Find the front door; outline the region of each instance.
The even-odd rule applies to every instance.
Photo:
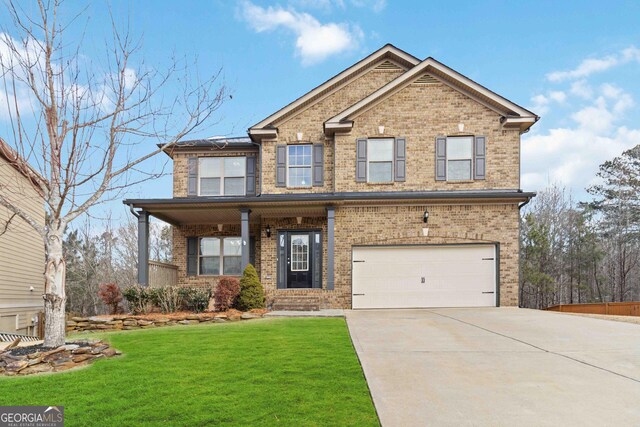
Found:
[[[287,287],[290,288],[312,288],[312,262],[313,258],[312,249],[312,233],[308,232],[287,232]]]
[[[298,288],[322,288],[322,230],[280,230],[278,232],[277,247],[277,289]]]

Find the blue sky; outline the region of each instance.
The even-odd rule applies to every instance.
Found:
[[[233,95],[219,112],[217,125],[193,134],[197,138],[216,135],[243,135],[248,127],[385,44],[390,43],[420,58],[431,56],[513,101],[538,113],[542,118],[523,139],[523,190],[540,190],[553,180],[565,185],[579,198],[585,198],[584,187],[591,183],[600,163],[639,143],[640,55],[640,1],[600,1],[538,1],[534,2],[478,1],[447,2],[372,0],[308,0],[236,2],[217,0],[183,2],[139,0],[110,2],[117,23],[129,20],[132,32],[143,37],[142,57],[147,65],[162,68],[172,53],[198,58],[198,72],[205,76],[222,67],[224,80]],[[93,2],[88,9],[88,22],[83,54],[97,57],[109,28],[107,8],[104,2]],[[154,183],[129,189],[128,197],[171,197],[170,177],[165,177]],[[83,3],[75,0],[64,3],[67,9],[77,11]],[[159,167],[158,159],[147,164],[149,168]],[[6,17],[0,17],[0,25],[7,26]]]

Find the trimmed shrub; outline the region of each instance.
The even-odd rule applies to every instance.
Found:
[[[124,289],[123,294],[124,297],[127,301],[131,310],[134,314],[145,314],[149,309],[152,302],[151,297],[152,291],[139,285],[134,285]]]
[[[108,283],[104,284],[100,284],[98,294],[106,306],[107,305],[110,309],[110,314],[117,314],[120,310],[119,304],[123,299],[122,293],[118,285],[114,283]]]
[[[214,291],[215,309],[217,311],[225,311],[233,307],[240,292],[240,283],[238,279],[233,277],[222,277]]]
[[[265,308],[265,301],[264,288],[260,282],[256,271],[252,264],[248,264],[244,271],[241,279],[240,280],[240,291],[236,303],[236,309],[243,311],[247,311],[253,309]]]
[[[182,301],[183,308],[189,311],[198,312],[202,312],[207,308],[209,300],[211,297],[211,290],[209,289],[185,287],[181,287],[179,290],[179,294]]]
[[[156,306],[164,313],[176,312],[180,308],[181,302],[180,288],[176,286],[165,286],[167,287],[153,288],[149,289],[151,302]]]

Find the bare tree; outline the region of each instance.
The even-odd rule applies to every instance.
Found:
[[[103,67],[92,64],[82,50],[82,37],[66,37],[70,27],[82,17],[82,11],[67,22],[60,22],[61,0],[37,0],[37,14],[25,10],[22,2],[9,1],[3,13],[10,15],[12,27],[0,33],[0,89],[4,92],[11,122],[12,136],[7,142],[13,149],[13,164],[30,177],[34,185],[44,196],[46,219],[44,226],[19,206],[20,194],[0,194],[0,204],[33,227],[44,239],[46,252],[44,305],[45,309],[45,346],[56,346],[64,343],[65,265],[63,254],[63,236],[69,223],[99,203],[119,197],[123,189],[156,176],[142,171],[142,163],[160,152],[170,150],[175,142],[208,121],[226,98],[226,87],[219,82],[219,72],[207,79],[191,78],[186,65],[177,60],[164,72],[133,60],[140,50],[140,43],[133,39],[126,28],[121,30],[112,19],[112,39],[105,43]],[[139,148],[142,141],[159,143],[160,147],[144,151]],[[168,85],[176,79],[181,85],[177,96],[168,96],[176,91]]]

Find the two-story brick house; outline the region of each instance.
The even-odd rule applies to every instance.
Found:
[[[250,128],[246,137],[185,141],[171,149],[174,166],[173,199],[125,200],[140,215],[140,283],[148,283],[146,231],[150,214],[174,225],[174,261],[178,267],[178,284],[186,286],[214,286],[220,275],[239,275],[248,261],[255,264],[272,308],[379,308],[518,305],[519,207],[535,194],[520,191],[520,137],[539,117],[433,59],[420,60],[388,44]]]

